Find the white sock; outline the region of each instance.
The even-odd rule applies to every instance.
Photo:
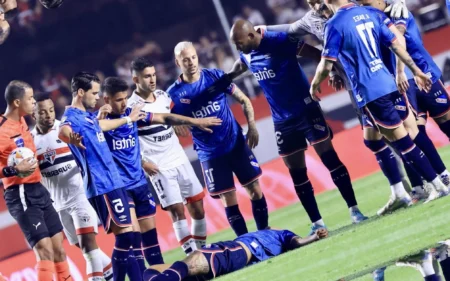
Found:
[[[84,257],[86,261],[86,272],[89,281],[99,281],[103,280],[104,276],[103,275],[103,266],[101,258],[101,252],[98,248],[94,250],[83,254]]]
[[[323,221],[323,219],[321,219],[315,222],[312,223],[315,225],[319,225],[324,226],[325,225]]]
[[[402,182],[400,182],[390,186],[391,188],[391,192],[393,196],[397,198],[401,198],[405,196],[406,192],[405,188],[404,187]]]
[[[444,186],[445,188],[445,186],[442,182],[440,178],[440,176],[437,176],[431,183],[435,189],[439,192]]]
[[[192,247],[196,244],[193,241],[192,236],[189,230],[189,227],[186,219],[178,221],[174,222],[173,221],[173,226],[175,233],[177,239],[180,244],[180,245],[184,252],[188,255],[193,252],[193,251],[197,249]]]
[[[431,256],[429,256],[423,260],[421,266],[422,264],[423,272],[423,277],[429,276],[437,273],[435,271],[434,269]],[[431,255],[429,252],[428,255]]]
[[[445,185],[449,184],[448,183],[449,178],[450,180],[450,174],[448,170],[446,169],[445,171],[440,174],[440,177]]]
[[[419,194],[424,194],[425,192],[424,188],[422,187],[424,186],[416,186],[411,189],[415,192],[415,193],[421,195]]]
[[[350,212],[357,211],[359,211],[359,209],[357,205],[353,206],[349,208]]]
[[[103,268],[103,275],[106,281],[112,280],[113,276],[113,270],[111,260],[111,258],[107,255],[100,249],[97,249],[100,251],[101,255],[101,260]]]
[[[191,219],[191,231],[193,238],[195,244],[197,249],[201,249],[206,243],[207,234],[207,230],[206,219],[204,218],[200,220]]]

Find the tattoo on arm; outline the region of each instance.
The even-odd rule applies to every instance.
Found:
[[[205,256],[200,252],[196,251],[185,259],[184,260],[183,262],[187,264],[188,268],[188,275],[191,276],[204,275],[208,274],[210,268]]]
[[[237,87],[236,86],[235,90],[232,95],[237,101],[243,105],[243,108],[244,114],[246,117],[248,123],[254,122],[254,110],[251,102],[249,98]]]
[[[188,118],[180,115],[174,114],[167,114],[164,118],[165,124],[170,125],[189,125],[192,123],[190,123]]]
[[[411,57],[408,53],[399,43],[396,43],[391,46],[392,51],[405,63],[405,65],[409,67],[413,72],[415,74],[417,69],[418,69],[415,63]]]

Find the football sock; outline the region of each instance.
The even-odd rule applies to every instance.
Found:
[[[193,239],[189,230],[188,223],[186,219],[185,219],[174,222],[173,223],[173,228],[175,232],[176,237],[182,249],[185,253],[187,255],[191,254],[196,248],[193,248],[192,245]]]
[[[341,162],[334,149],[324,152],[320,157],[323,163],[329,170],[333,181],[338,188],[342,196],[346,202],[349,208],[357,205],[356,199],[349,174],[347,169],[345,165]]]
[[[450,258],[447,258],[439,261],[443,275],[446,281],[450,280]]]
[[[129,280],[133,280],[137,281],[140,280],[142,281],[143,272],[141,267],[140,267],[138,262],[134,254],[134,249],[132,248],[129,249],[128,261],[127,274],[129,278]]]
[[[96,249],[84,254],[83,255],[85,259],[86,263],[86,272],[88,279],[88,281],[102,281],[104,277],[104,275],[103,271],[104,267],[102,261],[102,257],[99,249]]]
[[[201,249],[206,244],[207,234],[207,228],[206,219],[204,218],[199,220],[191,219],[191,233],[193,237],[193,239],[197,249]]]
[[[163,264],[164,263],[162,253],[161,255],[161,250],[159,245],[157,232],[156,228],[155,228],[143,233],[141,233],[143,249],[144,255],[147,262],[151,265],[159,264]]]
[[[69,266],[67,260],[64,260],[66,261],[55,263],[54,262],[55,267],[55,271],[57,279],[56,281],[72,281],[73,279],[70,272]]]
[[[37,280],[40,281],[52,281],[53,279],[53,274],[55,273],[54,262],[52,261],[44,260],[40,260],[42,261],[38,261],[36,266],[37,274]]]
[[[157,276],[151,280],[178,281],[185,279],[187,277],[188,273],[188,266],[184,262],[178,261],[173,264],[172,264],[170,268],[164,271],[160,274],[156,275],[155,271],[153,276]]]
[[[424,277],[424,280],[427,281],[440,281],[439,277],[435,274],[434,274]]]
[[[311,183],[307,175],[307,168],[301,168],[299,169],[289,169],[290,174],[293,181],[296,192],[299,199],[305,210],[310,218],[311,222],[316,222],[322,218],[320,214],[314,194],[314,191]]]
[[[419,128],[419,132],[414,140],[414,142],[423,152],[429,160],[436,173],[440,175],[442,173],[447,170],[446,169],[445,165],[443,162],[439,154],[431,140],[428,136],[424,125],[419,125],[418,128]]]
[[[241,235],[248,233],[247,227],[244,219],[239,209],[239,205],[233,205],[235,206],[231,206],[225,207],[225,209],[226,215],[231,226],[235,233],[238,237]]]
[[[115,247],[114,247],[112,255],[112,261],[113,269],[114,273],[113,278],[114,281],[124,281],[126,276],[129,265],[136,271],[140,272],[139,266],[137,265],[136,260],[130,257],[130,248],[133,243],[133,232],[128,232],[116,235]],[[130,281],[139,281],[140,279],[136,280],[132,280],[130,275]]]
[[[263,230],[267,228],[268,226],[268,212],[267,203],[265,198],[263,194],[262,198],[255,200],[251,200],[253,216],[254,216],[256,225],[258,230]]]
[[[111,258],[107,255],[99,248],[98,250],[100,251],[100,258],[102,262],[103,268],[103,275],[106,281],[108,281],[112,279],[113,277],[113,272]]]
[[[142,275],[146,268],[145,261],[142,248],[142,242],[141,233],[139,232],[134,232],[134,236],[133,243],[132,248],[133,246],[133,253],[141,271],[141,275]]]
[[[404,167],[413,188],[422,187],[423,185],[422,177],[420,175],[416,170],[411,164],[405,163]]]
[[[445,133],[450,140],[450,120],[447,121],[443,123],[439,124],[438,125],[441,130],[441,131]]]
[[[437,176],[428,159],[424,154],[414,143],[408,135],[396,141],[392,142],[392,144],[403,156],[407,163],[412,165],[427,182],[431,182],[438,177]]]

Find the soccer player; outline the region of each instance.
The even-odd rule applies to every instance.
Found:
[[[212,134],[193,128],[192,133],[194,142],[194,146],[198,153],[208,191],[213,198],[220,198],[225,208],[227,218],[236,235],[239,236],[248,232],[246,224],[239,209],[233,177],[233,172],[248,193],[251,200],[253,214],[258,230],[268,229],[268,213],[267,204],[258,180],[262,172],[258,163],[251,149],[257,145],[259,136],[255,124],[253,108],[249,99],[244,93],[233,84],[224,91],[220,90],[209,92],[210,87],[214,87],[215,83],[219,83],[224,75],[223,71],[216,69],[199,69],[197,52],[191,42],[179,42],[174,49],[177,66],[181,68],[182,73],[175,83],[171,85],[167,91],[174,102],[174,112],[197,118],[216,116],[223,121],[222,125],[215,127]],[[227,93],[243,105],[243,109],[248,123],[248,130],[245,138],[240,126],[235,119],[227,102]]]
[[[113,130],[123,125],[133,126],[133,123],[146,117],[144,113],[140,112],[141,106],[135,107],[128,116],[112,120],[98,120],[96,115],[86,110],[94,108],[99,98],[100,80],[95,74],[81,72],[72,77],[71,85],[73,96],[72,105],[65,110],[60,126],[59,139],[67,143],[80,169],[87,197],[97,213],[107,233],[114,233],[116,241],[112,256],[112,261],[114,276],[114,281],[124,281],[128,270],[130,281],[138,281],[142,279],[141,271],[134,256],[130,255],[130,251],[134,238],[127,193],[123,188],[125,184],[120,176],[106,141],[103,131]]]
[[[158,243],[154,216],[156,212],[155,203],[151,194],[141,162],[141,154],[140,144],[138,141],[138,124],[134,123],[133,126],[123,125],[115,129],[105,133],[106,140],[108,144],[121,177],[124,181],[128,196],[130,205],[134,231],[135,231],[133,247],[135,255],[143,272],[146,267],[143,259],[137,257],[142,256],[141,241],[144,248],[144,253],[148,263],[152,265],[164,263],[163,261]],[[101,94],[103,95],[105,103],[104,110],[99,111],[99,119],[111,120],[127,116],[131,113],[131,108],[127,107],[128,87],[126,81],[115,77],[107,77],[101,86]],[[210,126],[220,125],[221,121],[217,118],[195,119],[172,114],[156,113],[149,113],[146,121],[138,121],[139,125],[165,124],[170,125],[191,125],[200,127],[205,129]]]
[[[0,10],[0,45],[4,43],[8,37],[10,32],[10,27],[9,23],[5,20],[5,15],[1,9]]]
[[[311,234],[319,228],[325,227],[314,196],[313,188],[308,178],[305,160],[305,153],[308,143],[312,145],[331,174],[333,180],[347,204],[353,224],[368,219],[359,210],[348,172],[346,167],[340,160],[331,142],[332,133],[326,122],[319,104],[307,94],[309,83],[297,60],[298,40],[291,39],[286,32],[256,32],[251,22],[240,20],[233,25],[230,34],[231,39],[241,53],[241,60],[236,62],[232,70],[229,74],[232,78],[237,77],[249,69],[263,89],[271,108],[275,129],[279,153],[288,169],[293,180],[296,192],[312,223]]]
[[[201,248],[206,243],[207,227],[203,205],[204,191],[181,145],[177,136],[174,132],[178,126],[163,125],[154,123],[137,127],[143,160],[143,168],[150,177],[162,207],[170,213],[176,237],[185,253],[190,254],[193,250]],[[136,103],[145,103],[143,108],[144,112],[169,114],[172,101],[168,94],[156,88],[157,77],[154,65],[144,58],[137,58],[131,62],[131,72],[136,89],[128,100],[128,105],[132,106]],[[191,217],[191,228],[190,230],[186,218],[184,204]]]
[[[258,263],[292,250],[305,246],[328,236],[327,230],[322,228],[305,238],[300,237],[294,233],[288,230],[264,230],[248,233],[240,236],[232,241],[226,241],[214,243],[203,248],[193,254],[182,261],[178,261],[171,265],[161,265],[149,268],[144,275],[144,281],[210,280],[215,278],[241,269],[246,266]]]
[[[37,156],[39,167],[42,177],[42,182],[49,192],[53,201],[53,205],[58,213],[63,226],[65,235],[71,245],[75,245],[82,250],[86,263],[86,272],[89,281],[99,281],[103,279],[109,280],[112,279],[112,269],[111,260],[98,246],[96,242],[96,235],[98,231],[97,215],[87,199],[84,189],[83,180],[73,156],[68,146],[58,138],[60,121],[55,119],[55,115],[54,104],[48,93],[40,93],[35,96],[36,104],[33,115],[33,117],[36,121],[36,127],[31,131],[37,150]]]
[[[440,178],[433,169],[428,159],[419,148],[415,145],[404,126],[402,117],[405,113],[404,107],[407,102],[399,92],[392,76],[381,59],[379,43],[390,47],[396,54],[412,71],[419,86],[427,91],[431,89],[431,80],[419,69],[406,51],[395,38],[395,36],[379,18],[375,13],[344,0],[326,0],[326,5],[336,14],[327,22],[325,34],[325,43],[322,59],[318,67],[309,92],[314,100],[319,100],[316,93],[319,86],[333,66],[333,62],[340,56],[346,72],[354,75],[354,82],[358,90],[354,95],[359,107],[363,110],[365,116],[380,132],[402,155],[406,162],[411,163],[424,179],[438,191],[447,192],[447,187],[441,182]]]
[[[415,255],[409,256],[396,262],[396,266],[402,266],[411,267],[419,271],[423,277],[425,281],[440,281],[441,279],[439,276],[439,269],[437,266],[435,269],[433,262],[433,256],[430,250],[425,250]],[[445,271],[446,269],[448,274],[448,268],[444,267],[442,269],[444,273],[444,280],[450,280],[450,279],[446,279],[450,276],[445,276]]]
[[[5,114],[0,117],[0,175],[5,189],[4,196],[9,213],[16,220],[29,244],[36,254],[37,262],[36,268],[38,281],[51,281],[55,272],[58,281],[72,281],[64,249],[62,244],[63,240],[62,227],[58,214],[53,207],[49,192],[41,183],[41,176],[36,159],[27,158],[15,166],[7,166],[7,160],[12,151],[19,147],[26,147],[36,153],[36,148],[31,134],[23,116],[32,115],[35,104],[32,87],[24,81],[14,80],[9,83],[5,92],[7,107]]]

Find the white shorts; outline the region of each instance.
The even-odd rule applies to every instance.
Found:
[[[91,233],[98,233],[98,220],[97,215],[95,211],[87,199],[80,201],[75,205],[71,207],[65,208],[58,211],[59,216],[63,226],[63,230],[70,244],[74,245],[78,243],[78,239],[77,235]]]
[[[157,175],[151,177],[151,180],[160,202],[163,208],[179,203],[187,204],[193,202],[203,199],[205,195],[202,187],[189,161],[177,167],[172,169],[160,171]]]

